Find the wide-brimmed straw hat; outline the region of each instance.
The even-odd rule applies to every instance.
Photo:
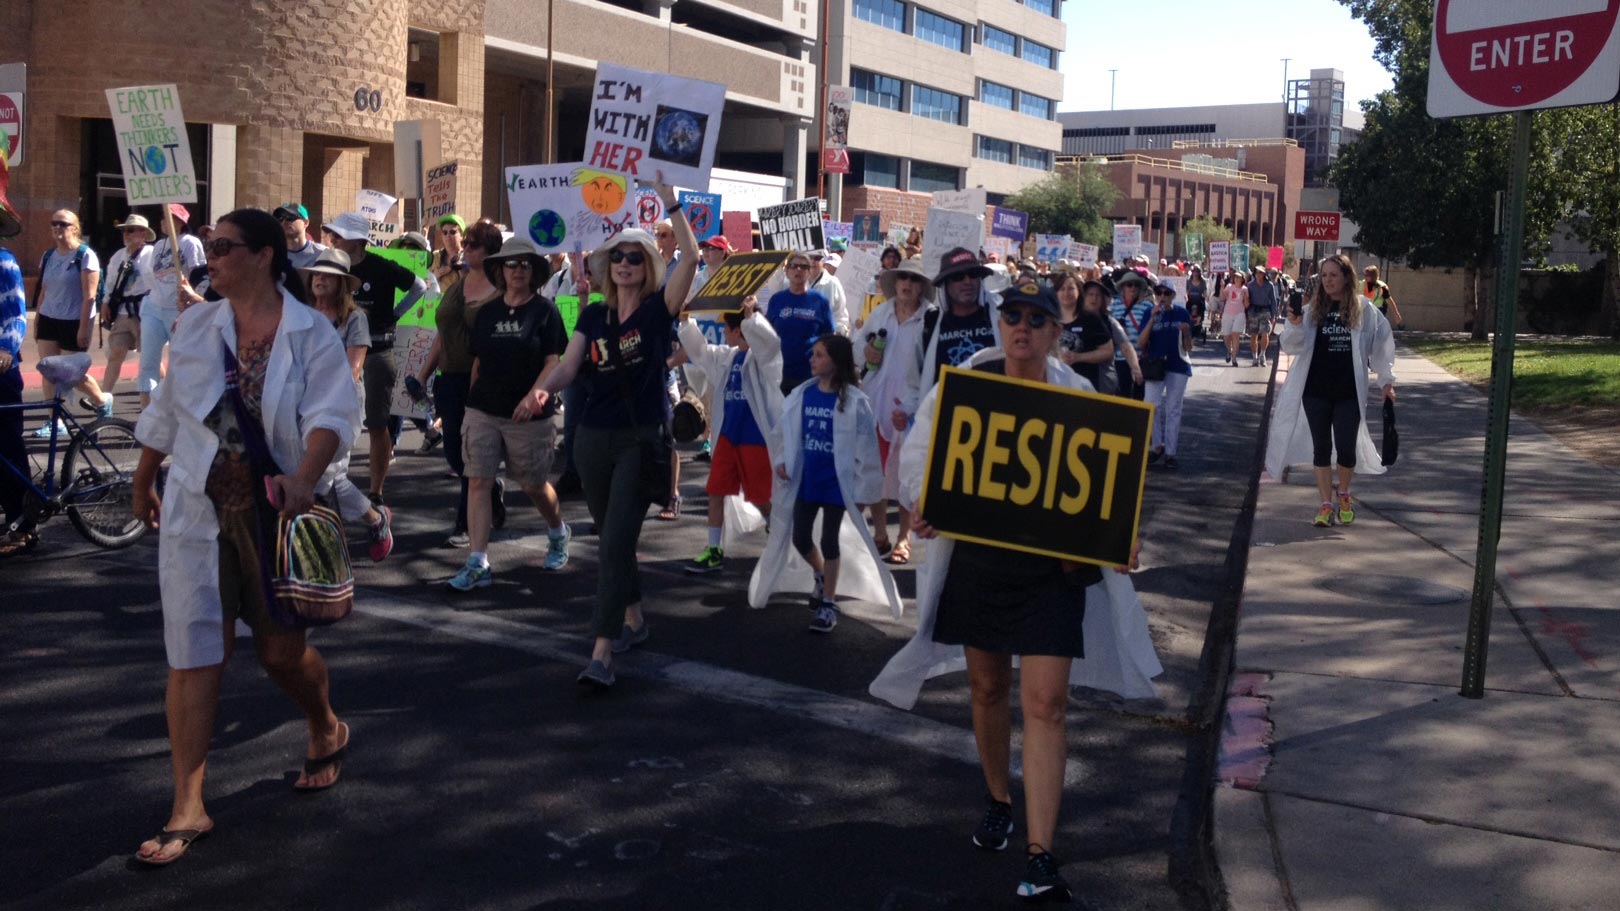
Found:
[[[886,299],[893,299],[896,295],[896,288],[899,278],[903,275],[915,277],[923,284],[921,299],[931,302],[934,298],[934,283],[919,260],[908,260],[902,262],[898,267],[880,272],[878,279],[879,286]]]
[[[483,266],[486,275],[492,283],[496,283],[496,279],[504,260],[526,257],[530,260],[532,268],[531,288],[538,291],[551,276],[550,262],[538,252],[532,241],[515,236],[504,241],[499,251],[485,258]]]
[[[135,214],[131,214],[122,223],[116,223],[114,227],[121,231],[130,228],[135,228],[144,231],[147,243],[155,242],[156,234],[145,217]]]
[[[604,288],[611,286],[608,257],[611,250],[626,244],[638,245],[645,254],[647,267],[650,271],[653,285],[663,286],[665,265],[652,234],[640,228],[627,228],[615,234],[589,255],[588,264],[593,280],[601,283]]]
[[[346,280],[350,294],[358,289],[362,279],[352,274],[350,257],[342,251],[334,248],[329,248],[322,251],[310,266],[301,268],[297,271],[305,278],[306,286],[312,286],[312,277],[317,274],[325,274],[339,276]]]

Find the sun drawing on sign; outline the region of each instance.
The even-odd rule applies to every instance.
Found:
[[[627,182],[625,176],[581,167],[572,174],[572,186],[580,188],[583,201],[591,211],[600,215],[608,215],[618,212],[623,206],[627,197]]]

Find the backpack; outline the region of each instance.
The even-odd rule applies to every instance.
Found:
[[[36,284],[31,304],[31,308],[37,313],[39,302],[42,292],[45,273],[51,257],[55,250],[54,246],[45,251],[40,263],[40,279]],[[90,251],[89,245],[82,242],[74,253],[73,264],[82,274],[85,255]],[[106,276],[104,268],[98,272],[98,281],[95,296],[98,306],[105,293],[105,282]]]

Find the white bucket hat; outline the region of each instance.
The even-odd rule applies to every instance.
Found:
[[[329,231],[338,237],[345,240],[352,240],[369,241],[370,235],[370,222],[362,212],[344,212],[323,225],[323,229]]]

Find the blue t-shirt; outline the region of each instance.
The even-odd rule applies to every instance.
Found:
[[[100,262],[94,251],[86,245],[75,251],[64,254],[53,246],[42,259],[41,279],[43,284],[38,311],[40,315],[60,320],[80,321],[83,302],[86,298],[81,278],[81,272],[100,272]]]
[[[1192,372],[1190,364],[1182,357],[1180,345],[1182,325],[1190,325],[1190,316],[1186,308],[1176,304],[1159,316],[1149,336],[1145,356],[1166,358],[1168,371],[1190,376]]]
[[[765,440],[744,394],[743,369],[749,352],[743,350],[734,356],[725,387],[721,435],[736,446],[753,445],[764,446]]]
[[[1141,329],[1145,325],[1154,305],[1151,299],[1140,300],[1130,307],[1126,307],[1122,298],[1115,298],[1110,305],[1110,314],[1124,329],[1131,345],[1135,346]],[[1124,361],[1123,349],[1116,348],[1114,359],[1116,363]]]
[[[575,325],[575,334],[585,336],[586,354],[580,377],[587,394],[580,420],[585,427],[614,428],[662,424],[666,419],[669,405],[665,390],[666,360],[674,327],[661,290],[646,298],[628,320],[618,325],[617,337],[613,337],[607,304],[592,304],[582,310]],[[616,358],[610,354],[609,344],[616,344],[621,354]],[[621,380],[620,364],[629,377]],[[631,400],[625,398],[627,386]]]
[[[836,392],[822,392],[817,384],[804,388],[803,401],[803,436],[804,464],[797,499],[810,503],[844,506],[844,500],[838,481],[835,460],[834,420],[839,397]]]
[[[791,388],[811,377],[809,361],[812,348],[819,337],[834,331],[830,305],[825,295],[818,291],[808,289],[804,294],[795,294],[790,290],[782,290],[772,296],[767,307],[766,318],[780,338],[783,358],[783,376],[784,388]]]

